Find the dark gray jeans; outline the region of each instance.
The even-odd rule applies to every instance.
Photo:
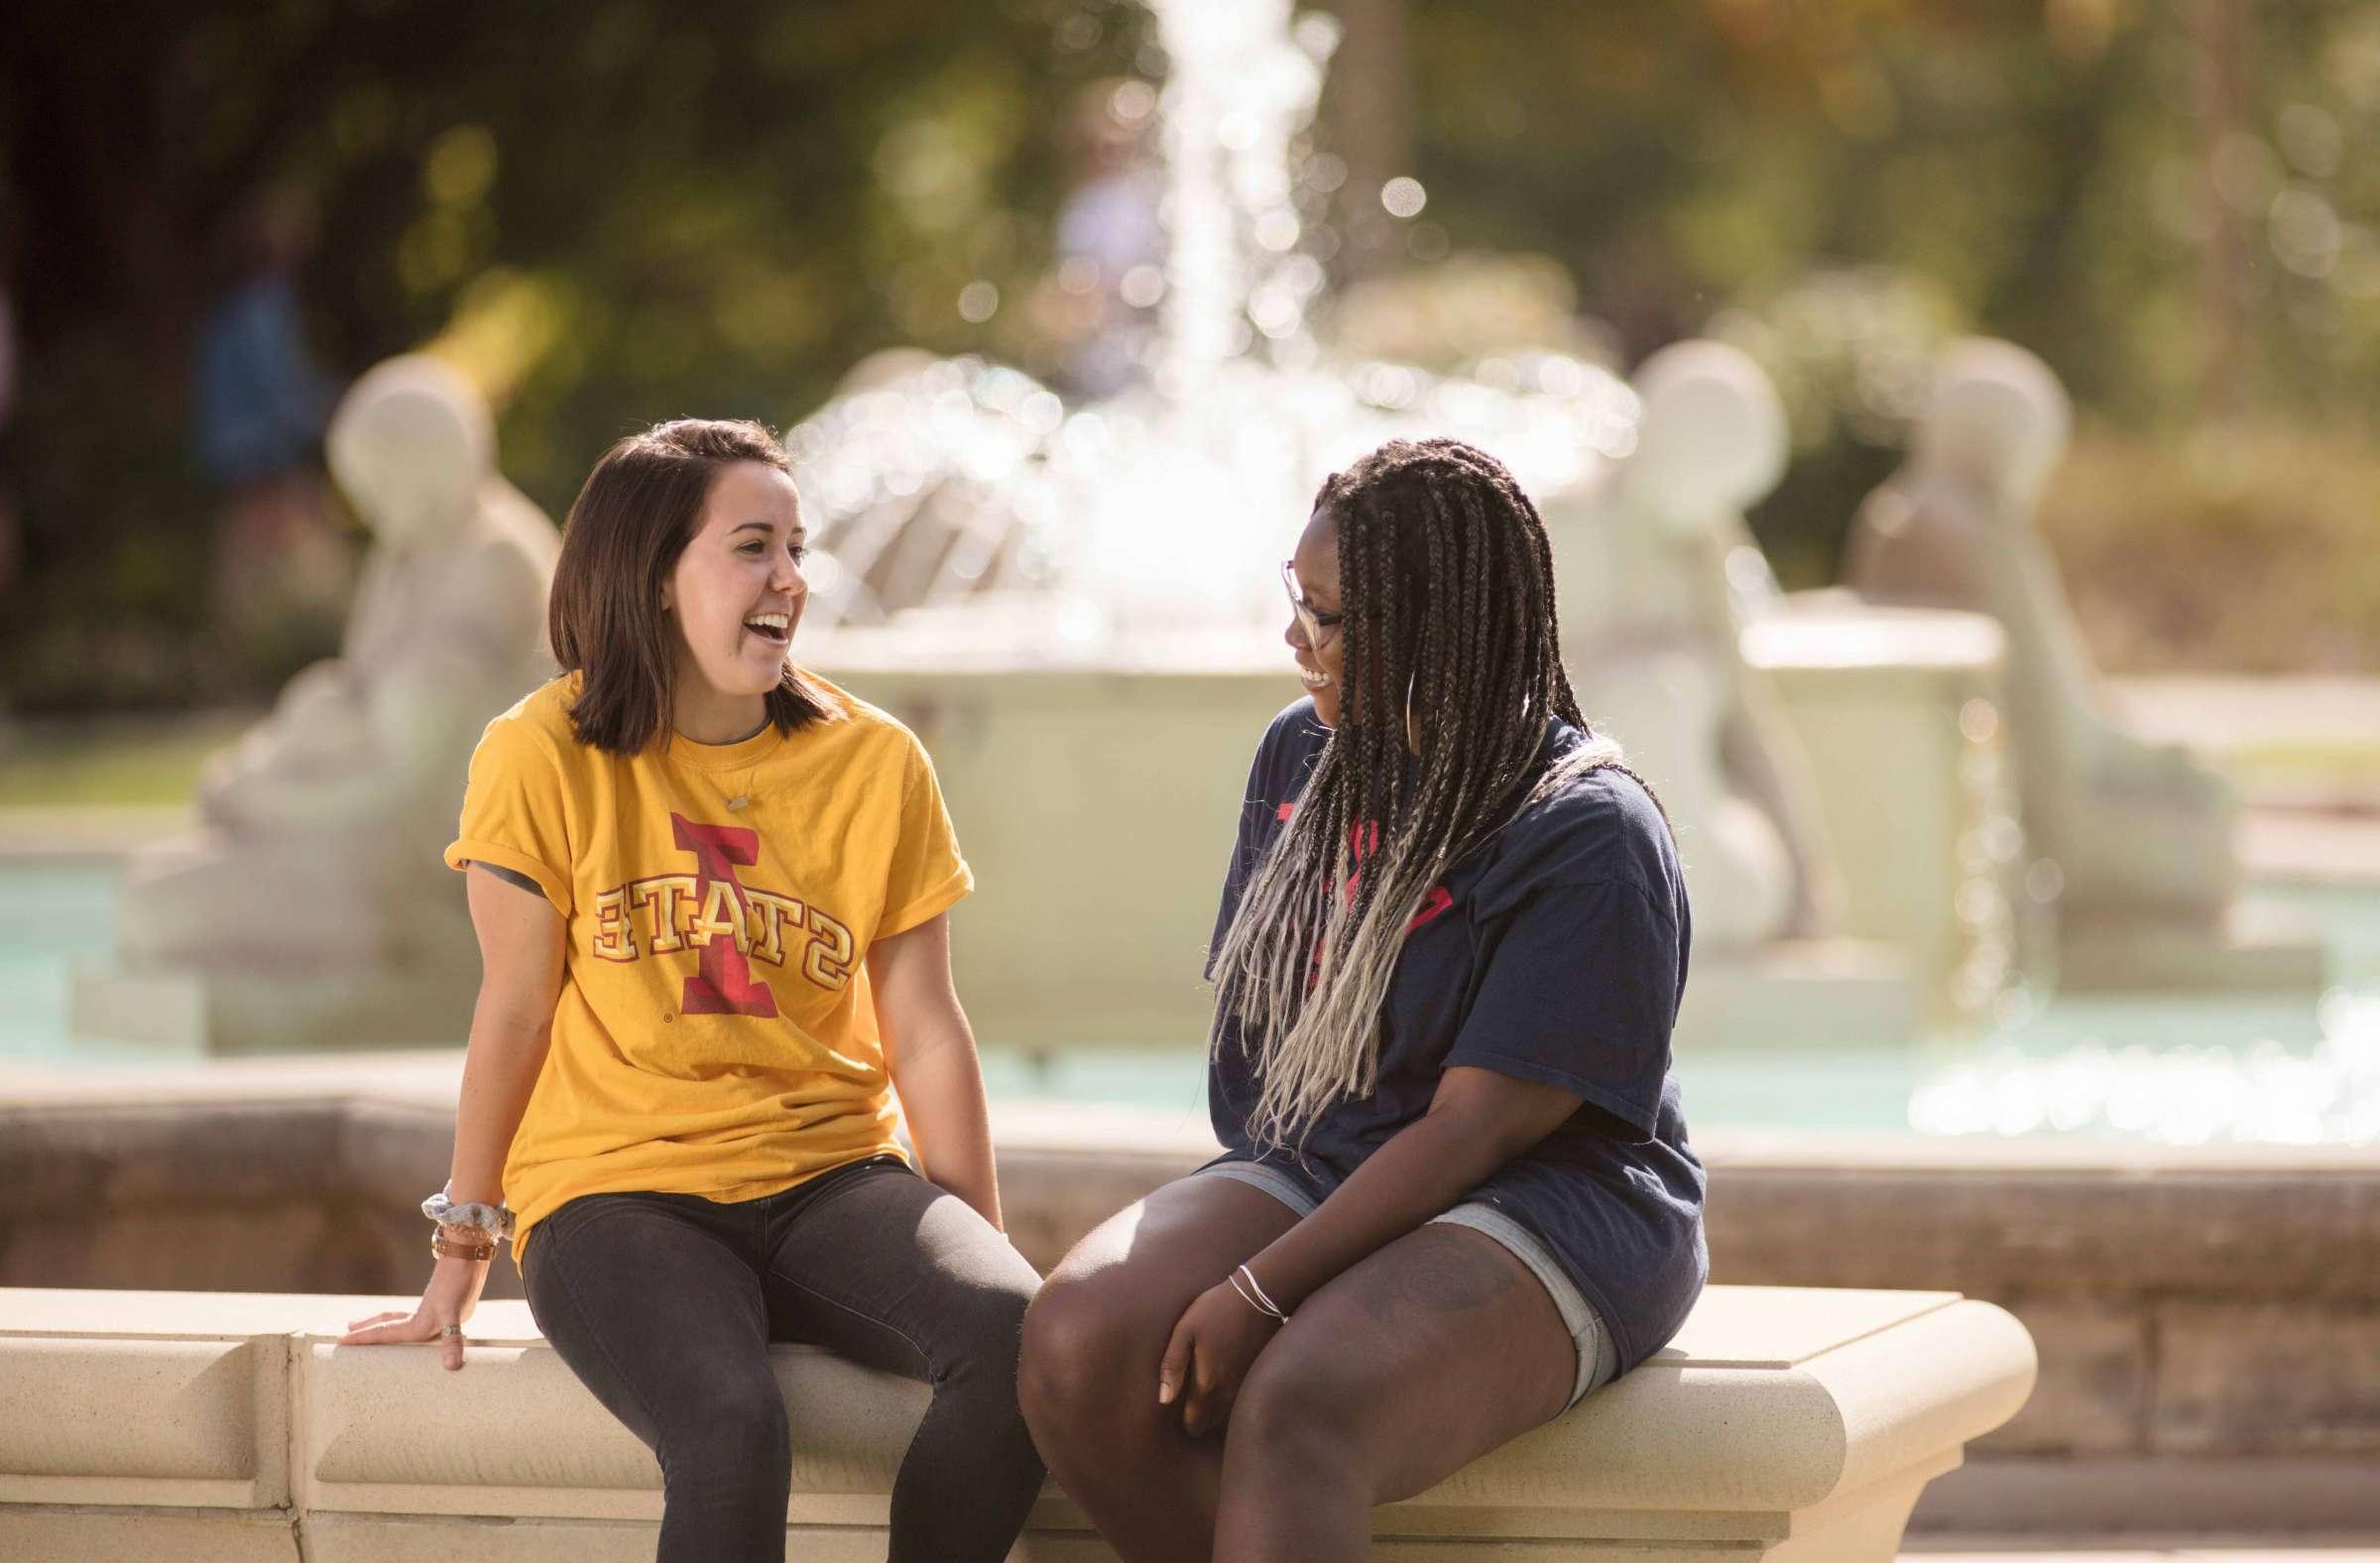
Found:
[[[529,1302],[544,1337],[592,1393],[657,1455],[665,1500],[657,1557],[663,1563],[782,1561],[791,1465],[786,1412],[767,1358],[771,1341],[814,1342],[853,1360],[929,1383],[933,1396],[895,1478],[891,1503],[891,1563],[997,1563],[1012,1547],[1044,1474],[1018,1410],[1015,1383],[1021,1318],[1039,1283],[1033,1268],[972,1207],[888,1157],[837,1168],[776,1195],[735,1204],[673,1194],[594,1194],[570,1201],[536,1227],[524,1272]]]

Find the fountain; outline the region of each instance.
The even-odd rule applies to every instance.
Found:
[[[1641,391],[1560,352],[1505,350],[1457,375],[1333,356],[1309,326],[1328,249],[1302,211],[1290,154],[1316,105],[1334,25],[1274,0],[1160,0],[1154,7],[1172,68],[1162,94],[1168,257],[1137,381],[1080,405],[1011,367],[895,349],[860,364],[836,398],[787,433],[815,544],[802,659],[899,713],[930,745],[983,891],[958,916],[956,975],[986,1038],[1030,1049],[1203,1037],[1209,1001],[1199,976],[1248,753],[1272,714],[1299,695],[1284,648],[1276,571],[1323,477],[1392,436],[1457,435],[1499,455],[1547,517],[1568,611],[1567,658],[1591,720],[1610,723],[1672,807],[1700,907],[1697,967],[1679,1041],[1897,1045],[1933,1020],[1977,1013],[2010,969],[1959,872],[1938,870],[1989,809],[1957,767],[1938,767],[1884,812],[1917,840],[1863,848],[1916,863],[1880,913],[1836,848],[1858,828],[1812,784],[1793,685],[1738,651],[1745,582],[1768,579],[1741,513],[1776,481],[1785,451],[1773,391],[1749,360],[1712,343],[1675,347],[1644,367]],[[419,360],[399,360],[360,383],[333,433],[333,468],[382,540],[343,660],[295,680],[275,717],[215,767],[200,803],[206,834],[148,857],[129,875],[122,966],[77,983],[76,1028],[94,1037],[204,1037],[221,1049],[434,1040],[459,1034],[470,989],[469,930],[434,854],[477,723],[529,684],[552,537],[489,467],[486,412]]]
[[[1590,718],[1631,699],[1634,680],[1597,665],[1620,637],[1625,593],[1652,578],[1687,667],[1711,683],[1707,710],[1632,706],[1621,734],[1679,805],[1689,867],[1710,906],[1683,1040],[1707,1041],[1758,1019],[1762,1033],[1897,1043],[1917,1029],[1925,1004],[1905,963],[1881,942],[1844,939],[1827,911],[1833,872],[1790,729],[1735,649],[1734,620],[1707,596],[1747,535],[1739,511],[1777,477],[1782,428],[1747,457],[1715,450],[1689,427],[1704,412],[1775,409],[1760,371],[1712,343],[1667,360],[1649,379],[1673,414],[1649,425],[1640,396],[1604,369],[1531,350],[1487,359],[1467,376],[1333,358],[1308,326],[1324,268],[1305,239],[1289,150],[1312,113],[1333,35],[1320,18],[1290,26],[1284,0],[1226,5],[1164,0],[1154,6],[1172,70],[1163,91],[1168,243],[1162,311],[1138,384],[1077,407],[1026,375],[975,359],[884,354],[788,435],[813,536],[813,598],[802,628],[805,661],[902,716],[931,748],[982,890],[958,915],[953,959],[972,1014],[986,1038],[1039,1050],[1080,1043],[1196,1042],[1207,1025],[1201,966],[1248,755],[1269,717],[1298,696],[1284,648],[1277,573],[1323,476],[1390,437],[1453,434],[1496,453],[1534,498],[1555,536],[1575,667]],[[1630,460],[1648,427],[1664,449]]]

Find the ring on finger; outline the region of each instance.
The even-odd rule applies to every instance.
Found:
[[[440,1333],[442,1337],[451,1339],[461,1337],[463,1330],[459,1324],[448,1324],[441,1329]]]

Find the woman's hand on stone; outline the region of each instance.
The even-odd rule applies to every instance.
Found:
[[[440,1342],[443,1368],[458,1372],[465,1362],[462,1329],[474,1310],[485,1282],[489,1262],[463,1258],[438,1258],[418,1307],[410,1315],[394,1310],[349,1323],[349,1333],[339,1339],[339,1346]]]
[[[1228,1420],[1234,1400],[1253,1362],[1278,1329],[1278,1321],[1261,1313],[1228,1282],[1214,1286],[1194,1300],[1175,1325],[1160,1367],[1159,1404],[1179,1404],[1182,1427],[1192,1437],[1223,1427]]]

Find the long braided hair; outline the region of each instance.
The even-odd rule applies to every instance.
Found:
[[[1589,732],[1560,661],[1550,543],[1540,515],[1497,459],[1460,440],[1392,441],[1324,481],[1315,508],[1336,520],[1346,644],[1340,722],[1315,763],[1293,814],[1259,864],[1215,957],[1218,1037],[1228,1017],[1241,1022],[1241,1045],[1257,1055],[1260,1092],[1249,1129],[1261,1146],[1297,1144],[1335,1101],[1368,1095],[1376,1085],[1378,1017],[1408,923],[1450,865],[1497,829],[1528,799],[1594,768],[1622,766],[1618,746],[1596,736],[1535,776],[1549,715]]]

